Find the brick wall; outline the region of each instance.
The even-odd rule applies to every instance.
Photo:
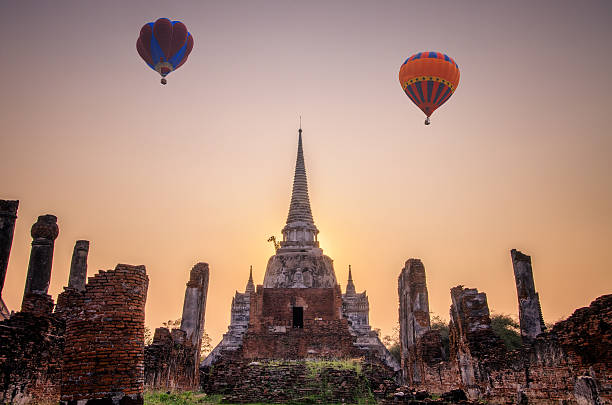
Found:
[[[263,288],[259,285],[255,295],[251,300],[250,320],[249,327],[255,329],[271,326],[283,326],[292,327],[293,313],[292,307],[303,307],[304,322],[320,318],[324,320],[337,320],[342,319],[341,314],[342,299],[339,287],[333,288],[305,288],[301,289],[295,288]]]
[[[258,286],[257,291],[251,300],[249,328],[243,338],[242,356],[248,359],[301,359],[310,357],[327,358],[344,358],[360,356],[364,353],[354,346],[355,339],[350,333],[347,320],[341,317],[342,298],[339,287],[334,288],[300,289],[295,288],[269,289]],[[293,306],[303,307],[303,328],[293,328]]]
[[[486,332],[486,328],[472,328],[473,333],[460,332],[456,324],[451,326],[451,336],[455,335],[451,344],[451,355],[449,361],[440,361],[434,350],[431,356],[426,355],[428,345],[436,347],[437,343],[424,336],[421,344],[424,381],[417,387],[437,394],[459,388],[480,399],[494,403],[517,403],[523,398],[530,403],[547,404],[576,403],[578,396],[576,382],[585,378],[592,378],[601,403],[612,403],[612,319],[612,295],[605,295],[593,301],[589,307],[578,309],[567,319],[556,324],[550,332],[542,334],[519,350],[508,352]],[[462,373],[467,369],[473,370],[472,380],[467,380]],[[486,325],[486,319],[474,315],[472,321]]]
[[[199,376],[195,375],[195,370],[199,370],[194,361],[196,357],[194,355],[197,347],[190,344],[186,337],[186,332],[179,329],[156,328],[152,344],[145,348],[145,387],[152,389],[197,389]]]
[[[356,359],[342,362],[338,361],[323,362],[319,361],[279,361],[245,362],[238,358],[226,357],[212,368],[203,369],[201,379],[204,391],[208,393],[224,394],[223,402],[241,403],[356,403],[358,399],[366,397],[378,391],[382,394],[387,392],[378,387],[395,387],[393,380],[393,372],[383,365]]]
[[[144,309],[148,285],[148,279],[144,266],[132,266],[120,264],[113,270],[101,271],[89,280],[80,302],[72,302],[80,307],[79,316],[69,317],[66,321],[64,360],[61,389],[61,403],[72,404],[82,400],[86,403],[109,404],[128,403],[141,404],[144,385]]]
[[[59,398],[59,389],[61,377],[64,323],[53,315],[39,315],[26,312],[18,312],[9,319],[0,322],[0,403],[14,403],[19,404],[33,402],[57,402]]]

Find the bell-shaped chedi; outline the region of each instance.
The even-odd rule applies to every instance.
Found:
[[[286,224],[282,231],[283,239],[275,255],[269,259],[263,283],[264,288],[335,288],[337,282],[331,258],[324,255],[317,239],[318,231],[313,219],[309,198],[307,180],[302,143],[302,132],[301,127],[298,132],[298,147],[292,194],[289,211]]]

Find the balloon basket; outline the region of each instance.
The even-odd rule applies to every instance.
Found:
[[[161,79],[161,84],[164,85],[168,84],[167,83],[167,80],[164,78]]]
[[[430,123],[430,119],[431,118],[427,117],[424,123],[426,125],[430,125],[431,121]]]

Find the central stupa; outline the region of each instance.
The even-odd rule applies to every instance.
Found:
[[[263,283],[263,288],[333,288],[338,284],[336,278],[331,258],[324,255],[317,239],[319,231],[314,223],[309,199],[302,141],[302,130],[299,129],[297,157],[290,206],[286,224],[282,231],[283,239],[275,255],[269,259]]]
[[[263,283],[255,287],[251,273],[244,292],[236,292],[232,304],[230,326],[222,340],[202,363],[205,368],[224,360],[228,363],[271,359],[294,360],[320,358],[338,358],[377,357],[391,369],[396,371],[400,368],[369,325],[369,301],[365,292],[356,293],[350,269],[346,291],[343,295],[335,275],[332,259],[324,254],[317,239],[319,231],[314,222],[308,192],[308,187],[302,141],[302,128],[298,132],[297,156],[290,205],[286,223],[282,230],[283,240],[275,246],[276,252],[268,261]]]

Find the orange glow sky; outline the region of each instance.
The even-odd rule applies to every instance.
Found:
[[[150,278],[145,322],[153,328],[180,316],[189,269],[199,260],[210,263],[211,273],[205,328],[216,343],[227,328],[234,291],[244,289],[250,264],[260,285],[273,246],[265,240],[273,234],[279,237],[288,211],[296,149],[298,116],[303,116],[304,145],[312,208],[322,248],[332,259],[344,290],[350,263],[357,289],[369,292],[371,325],[389,333],[397,321],[397,277],[407,258],[420,257],[426,266],[431,311],[448,319],[449,288],[461,284],[486,292],[492,311],[517,314],[517,301],[509,250],[513,247],[533,256],[535,281],[546,321],[555,321],[612,289],[612,137],[612,90],[611,1],[466,2],[256,1],[193,2],[143,1],[0,2],[0,50],[3,59],[0,105],[0,198],[21,200],[3,297],[10,309],[19,309],[30,255],[29,229],[39,214],[57,214],[61,233],[56,244],[50,292],[55,298],[67,281],[74,240],[90,239],[89,276],[120,263],[145,264]],[[457,92],[432,117],[432,126],[424,127],[422,114],[402,92],[396,75],[405,57],[422,50],[444,51],[456,59],[462,74]],[[162,16],[183,20],[196,40],[189,62],[168,77],[167,87],[140,59],[134,47],[141,25]]]

